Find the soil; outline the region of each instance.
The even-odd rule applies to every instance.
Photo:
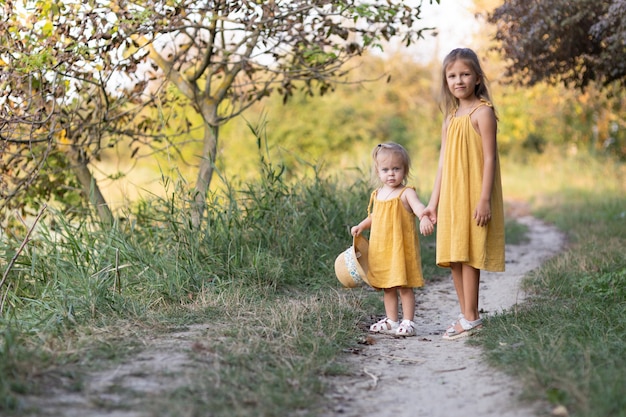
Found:
[[[546,404],[529,404],[520,400],[521,387],[520,382],[488,366],[482,356],[481,350],[462,339],[455,341],[441,340],[442,332],[458,313],[457,301],[451,280],[445,279],[428,285],[417,292],[417,337],[402,338],[380,335],[367,335],[368,344],[340,358],[349,370],[348,374],[328,379],[327,408],[320,417],[406,417],[410,416],[445,417],[465,416],[500,417],[535,417],[550,414]],[[142,342],[145,347],[142,352],[109,369],[89,372],[80,389],[73,393],[61,388],[69,383],[59,379],[46,395],[24,396],[22,400],[26,410],[38,410],[24,415],[78,417],[147,417],[146,412],[140,411],[142,398],[155,396],[184,384],[186,371],[194,365],[188,354],[189,345],[194,350],[199,336],[208,329],[206,325],[189,326],[184,332],[157,335]],[[529,243],[507,247],[506,273],[482,273],[481,279],[480,305],[484,316],[512,308],[525,298],[519,286],[523,276],[562,249],[564,238],[555,228],[528,216],[517,219],[529,227]]]

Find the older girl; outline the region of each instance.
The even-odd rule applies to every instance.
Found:
[[[497,127],[496,114],[490,98],[486,79],[476,54],[470,49],[463,48],[451,51],[443,61],[442,90],[444,118],[438,170],[432,194],[424,214],[437,221],[437,236],[436,261],[438,266],[450,268],[460,308],[460,315],[446,331],[442,338],[452,340],[470,335],[483,326],[479,313],[479,283],[481,270],[504,271],[504,225],[503,202],[496,137]]]

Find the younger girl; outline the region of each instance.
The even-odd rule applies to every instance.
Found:
[[[438,170],[431,198],[424,214],[437,222],[436,262],[438,266],[450,268],[460,307],[460,316],[445,333],[443,338],[451,340],[470,335],[482,326],[478,305],[480,270],[504,271],[504,226],[503,203],[498,152],[496,140],[497,120],[483,73],[477,56],[472,50],[463,48],[451,51],[443,61],[442,93],[444,117]]]
[[[384,143],[376,146],[372,152],[373,164],[372,177],[380,187],[372,192],[368,209],[368,216],[351,230],[352,235],[357,235],[370,228],[368,259],[368,280],[372,287],[383,289],[386,317],[370,327],[370,332],[391,334],[399,336],[412,336],[416,335],[414,319],[415,309],[415,297],[413,288],[423,286],[419,240],[416,232],[415,215],[420,219],[420,231],[425,235],[431,234],[434,228],[430,219],[423,215],[424,206],[420,201],[414,188],[405,186],[410,168],[410,159],[407,152],[401,145],[394,143]],[[403,321],[399,324],[398,313],[398,294],[402,304]]]

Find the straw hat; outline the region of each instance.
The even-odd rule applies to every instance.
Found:
[[[368,240],[361,235],[353,237],[353,245],[343,252],[336,258],[335,265],[335,272],[337,277],[344,287],[353,288],[364,285],[370,285],[367,277],[368,269]]]

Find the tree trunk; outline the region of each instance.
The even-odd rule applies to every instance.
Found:
[[[72,162],[72,168],[81,185],[83,193],[88,199],[89,203],[94,207],[101,222],[106,225],[109,226],[113,224],[113,215],[103,195],[100,190],[97,182],[90,171],[83,157],[81,157],[75,149],[70,148],[70,158]]]
[[[199,228],[206,206],[206,199],[214,169],[218,139],[219,127],[209,125],[205,120],[205,130],[203,142],[203,149],[200,162],[198,175],[194,191],[191,213],[193,228]]]

